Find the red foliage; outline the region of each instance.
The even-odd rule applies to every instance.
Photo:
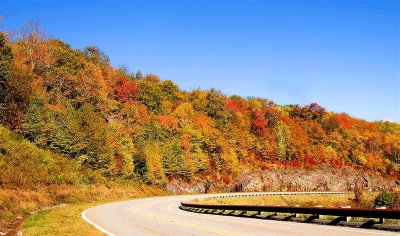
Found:
[[[289,165],[295,167],[299,167],[300,166],[300,162],[295,160],[293,160],[289,162]]]
[[[227,185],[231,183],[231,178],[228,176],[223,176],[222,179],[223,183],[225,183]]]
[[[120,78],[117,80],[117,84],[116,91],[118,99],[122,102],[132,101],[134,100],[138,100],[139,89],[136,82],[134,81],[126,81],[126,79],[124,78]]]
[[[272,159],[270,160],[275,161],[277,156],[276,157],[276,153],[273,151],[269,151],[267,155],[269,159]]]
[[[334,117],[339,124],[343,127],[347,129],[353,128],[353,127],[357,126],[361,128],[360,131],[361,134],[367,132],[376,132],[377,130],[377,124],[372,122],[369,122],[362,120],[354,118],[346,114],[335,114]]]
[[[124,163],[123,156],[121,154],[117,153],[115,153],[114,158],[115,158],[115,162],[116,164],[115,169],[118,174],[122,173],[122,172],[124,168]]]
[[[345,164],[340,160],[330,160],[330,164],[335,167],[341,167]]]
[[[249,105],[246,101],[238,100],[233,100],[228,98],[226,101],[225,107],[226,107],[236,112],[244,113],[245,111],[249,106]]]
[[[263,163],[261,166],[261,170],[265,170],[269,169],[267,164]]]
[[[256,110],[256,113],[255,111],[254,116],[252,124],[254,131],[258,132],[262,134],[265,134],[268,130],[267,125],[266,127],[267,121],[264,114],[261,110]]]
[[[226,107],[236,112],[239,112],[240,111],[240,107],[239,104],[234,101],[230,99],[227,99],[226,102],[225,107]]]
[[[210,157],[209,162],[210,167],[212,170],[216,168],[216,162],[214,158],[212,157]]]
[[[343,127],[348,129],[355,125],[355,119],[354,119],[349,116],[345,114],[335,114],[335,118],[339,124]]]
[[[318,163],[317,162],[314,158],[308,156],[308,157],[305,158],[305,162],[308,164],[314,165]]]

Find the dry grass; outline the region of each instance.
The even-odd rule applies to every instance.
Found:
[[[361,202],[357,203],[350,199],[354,199],[354,194],[326,195],[300,195],[278,196],[267,196],[245,197],[227,198],[217,199],[213,198],[209,198],[202,200],[194,200],[198,203],[213,204],[226,204],[231,205],[235,204],[244,205],[272,205],[293,206],[297,205],[302,206],[318,206],[316,205],[327,207],[351,206],[354,207],[370,207],[374,199],[378,193],[370,192],[364,194],[364,196]]]
[[[129,185],[115,184],[111,187],[107,187],[103,185],[85,186],[68,186],[64,185],[60,186],[55,185],[53,186],[39,187],[35,189],[0,189],[0,232],[14,232],[19,226],[20,222],[17,218],[29,216],[44,207],[56,205],[63,203],[72,204],[64,209],[75,207],[75,204],[79,204],[89,203],[93,205],[93,202],[127,199],[150,196],[161,195],[166,193],[161,189],[145,185]],[[46,217],[42,220],[40,217],[54,211],[54,212],[63,211],[60,209],[53,209],[48,211],[42,211],[33,215],[28,219],[35,219],[35,217],[39,217],[38,221],[34,225],[38,226],[44,220],[51,220]],[[80,217],[80,213],[77,215]]]
[[[105,235],[86,222],[81,218],[81,213],[86,209],[94,205],[105,203],[106,202],[96,202],[94,203],[81,203],[70,205],[63,207],[40,211],[36,214],[31,216],[26,219],[23,225],[23,234],[26,235],[95,235]]]

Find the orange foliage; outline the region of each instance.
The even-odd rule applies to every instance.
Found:
[[[160,124],[165,130],[170,131],[176,131],[178,128],[179,120],[176,118],[170,115],[157,115],[157,119]]]
[[[210,126],[210,121],[208,117],[203,115],[199,115],[195,117],[194,116],[194,120],[196,124],[203,128],[206,128]]]

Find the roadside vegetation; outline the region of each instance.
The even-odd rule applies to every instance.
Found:
[[[392,193],[386,191],[378,192],[373,192],[367,191],[365,192],[355,191],[355,193],[343,194],[330,194],[326,195],[320,194],[296,195],[281,195],[259,196],[238,197],[226,198],[214,198],[196,199],[192,201],[193,203],[225,205],[268,205],[272,206],[276,205],[287,206],[300,206],[313,207],[317,206],[328,207],[341,207],[346,206],[362,208],[373,208],[380,207],[400,209],[400,192]]]
[[[323,195],[316,194],[314,195],[305,195],[273,196],[264,196],[224,198],[207,198],[203,200],[196,200],[193,202],[200,203],[208,204],[229,205],[270,205],[293,206],[297,206],[295,205],[313,207],[313,206],[336,207],[344,206],[361,207],[372,207],[374,200],[378,193],[371,193],[369,192],[364,194],[364,198],[359,202],[354,201],[354,194]]]
[[[44,187],[39,187],[35,189],[0,189],[0,231],[8,233],[12,235],[21,229],[22,222],[27,217],[27,222],[32,222],[24,226],[24,235],[31,235],[25,233],[25,228],[33,228],[30,230],[45,230],[47,223],[52,222],[60,225],[50,229],[60,228],[54,232],[48,229],[48,235],[61,235],[56,233],[67,226],[60,226],[65,223],[69,227],[76,227],[68,224],[71,221],[79,221],[81,225],[85,221],[80,221],[80,213],[84,210],[83,206],[91,206],[100,204],[106,201],[113,201],[138,198],[143,197],[158,196],[167,194],[164,190],[142,184],[124,184],[120,182],[116,181],[107,185],[101,184],[97,184],[90,186],[57,185]],[[53,218],[53,214],[59,214],[60,218]],[[52,206],[60,206],[60,208],[52,208]],[[42,222],[47,222],[46,224],[38,225]],[[78,207],[81,212],[77,212]],[[44,234],[34,234],[38,236]]]
[[[58,235],[91,235],[95,236],[100,235],[106,235],[89,224],[81,218],[81,213],[86,209],[98,204],[107,203],[105,202],[95,202],[93,203],[79,203],[72,205],[68,205],[63,207],[46,210],[42,210],[35,214],[27,218],[22,227],[23,231],[23,235],[36,236],[49,235],[47,236]]]
[[[23,218],[32,214],[31,220],[49,220],[46,214],[54,210],[37,211],[44,207],[55,206],[61,204],[82,204],[92,202],[133,198],[160,195],[165,194],[165,190],[147,185],[138,181],[130,181],[122,178],[106,179],[100,172],[78,164],[74,161],[54,152],[42,149],[6,128],[0,125],[0,150],[1,154],[0,163],[0,179],[1,183],[0,194],[0,232],[6,232],[11,235],[20,229]],[[66,216],[71,206],[67,206],[59,210],[60,211],[67,209]],[[80,218],[80,213],[74,216]],[[63,221],[68,221],[64,216]],[[52,231],[48,231],[50,235]]]

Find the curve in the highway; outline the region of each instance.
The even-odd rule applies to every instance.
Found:
[[[188,201],[193,199],[214,196],[220,196],[224,194],[208,195],[192,195],[180,196],[158,197],[119,202],[101,205],[90,208],[86,210],[82,213],[82,217],[88,222],[104,233],[110,235],[258,235],[308,235],[306,236],[321,235],[327,236],[334,235],[395,235],[399,236],[399,233],[374,230],[350,228],[335,226],[328,226],[311,224],[291,222],[223,216],[214,215],[198,214],[180,210],[179,207],[181,202]]]

